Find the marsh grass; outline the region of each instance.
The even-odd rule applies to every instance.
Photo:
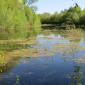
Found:
[[[70,30],[66,30],[67,38],[71,40],[76,40],[80,39],[85,36],[85,32],[81,29],[72,29]]]
[[[16,58],[20,58],[19,57],[24,55],[28,53],[29,55],[29,52],[32,52],[28,50],[28,52],[23,50],[24,48],[25,50],[27,46],[35,43],[35,38],[30,38],[27,40],[0,40],[0,67],[4,65],[5,65],[11,61],[12,61]]]

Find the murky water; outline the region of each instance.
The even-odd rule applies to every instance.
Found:
[[[30,46],[32,48],[37,48],[40,53],[40,57],[38,56],[39,57],[26,58],[22,58],[22,57],[15,62],[18,62],[6,71],[2,73],[0,73],[0,85],[85,85],[85,52],[85,41],[83,37],[76,41],[77,40],[71,40],[62,36],[58,34],[54,35],[55,34],[51,34],[47,36],[42,35],[38,35],[36,39],[36,44]],[[27,48],[29,49],[29,46]]]

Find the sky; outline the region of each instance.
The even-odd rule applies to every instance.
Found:
[[[74,6],[75,2],[77,2],[79,6],[83,9],[85,8],[85,0],[73,0],[75,1],[69,0],[40,0],[34,4],[38,7],[37,13],[41,13],[39,14],[46,12],[52,13],[57,12],[59,12],[65,9],[67,9],[72,6]]]

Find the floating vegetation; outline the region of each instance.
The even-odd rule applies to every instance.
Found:
[[[69,75],[69,79],[72,81],[70,85],[82,85],[81,80],[82,82],[82,77],[83,73],[81,69],[80,64],[81,64],[85,63],[84,53],[80,53],[83,52],[85,52],[85,46],[81,45],[80,44],[81,40],[77,41],[72,39],[73,40],[70,40],[62,35],[62,37],[57,39],[58,38],[52,38],[52,34],[51,33],[51,38],[47,38],[50,37],[50,31],[49,34],[46,34],[45,37],[42,38],[38,36],[38,37],[35,44],[25,44],[27,45],[20,43],[16,44],[15,47],[12,48],[10,45],[9,48],[6,45],[5,48],[2,46],[5,50],[0,51],[0,76],[0,81],[4,81],[5,79],[9,81],[11,78],[14,84],[14,85],[18,85],[20,84],[22,79],[29,78],[25,80],[29,80],[34,77],[32,76],[37,76],[37,73],[40,73],[39,77],[43,77],[42,78],[38,78],[39,82],[44,82],[50,80],[56,79],[59,72],[62,71],[60,75],[65,76],[65,73],[63,73],[62,67],[64,70],[65,68],[64,72],[66,72],[66,74],[70,68],[68,67],[69,69],[67,69],[67,66],[69,66],[68,62],[72,62],[71,64],[75,66]],[[5,73],[6,73],[8,74],[6,75],[2,75]],[[58,73],[57,72],[58,69],[60,69]],[[63,64],[65,64],[64,66],[63,68]],[[19,45],[19,46],[16,45],[20,44]],[[17,47],[21,46],[20,47],[20,48]],[[26,48],[23,47],[27,46],[26,47]],[[11,50],[9,50],[10,47]],[[8,48],[7,50],[5,49]],[[21,73],[18,72],[20,71]],[[57,36],[56,34],[55,36]],[[77,63],[77,67],[76,65]],[[6,72],[10,72],[8,73]],[[46,71],[47,70],[49,71]],[[25,78],[22,78],[23,77]],[[78,83],[75,83],[76,82]]]

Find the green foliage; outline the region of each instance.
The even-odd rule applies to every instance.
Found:
[[[85,25],[85,11],[84,9],[81,13],[80,20],[80,24]]]
[[[75,7],[77,6],[69,8],[64,16],[63,17],[65,18],[63,18],[66,23],[69,22],[69,23],[78,24],[79,22],[80,15],[81,11],[80,7]]]
[[[63,14],[64,13],[60,14],[56,12],[56,13],[53,14],[50,19],[52,21],[50,22],[57,23],[61,23],[62,22]]]
[[[39,16],[34,13],[34,14],[33,18],[34,16],[33,21],[33,25],[34,27],[33,34],[39,34],[41,29],[40,30],[41,25],[40,27],[41,24]]]
[[[47,13],[42,14],[40,15],[41,21],[42,23],[46,22],[46,23],[50,22],[51,14]]]
[[[41,22],[40,24],[40,19],[38,15],[37,15],[27,6],[25,6],[25,14],[27,19],[28,25],[28,29],[29,29],[28,33],[31,35],[36,34],[40,32],[40,26]]]
[[[84,25],[85,27],[85,10],[81,10],[81,8],[79,6],[75,5],[74,7],[70,7],[70,8],[66,10],[66,9],[63,11],[62,11],[59,13],[56,12],[53,14],[46,13],[40,14],[41,22],[45,24],[51,24],[64,25],[62,24],[66,25],[70,25],[68,24],[77,26],[80,25],[78,26]]]
[[[0,37],[4,36],[4,39],[17,38],[22,38],[26,36],[26,30],[27,32],[26,28],[27,30],[26,25],[26,21],[27,21],[25,16],[24,9],[22,7],[23,5],[22,4],[20,5],[17,1],[17,0],[12,1],[10,0],[5,0],[7,1],[1,0],[3,2],[1,3],[0,1],[0,28],[1,26],[0,30],[2,30],[3,31],[1,36]],[[7,36],[4,35],[5,33],[6,35]]]
[[[30,23],[33,27],[34,22],[33,24],[33,18],[35,18],[36,16],[34,17],[34,12],[30,9],[32,8],[28,8],[30,7],[24,5],[23,2],[25,1],[21,0],[12,0],[14,1],[10,0],[0,0],[0,39],[17,39],[26,38],[29,34],[27,33],[29,33],[31,28],[30,27]],[[36,28],[34,28],[30,31],[34,31],[32,30]],[[38,19],[34,20],[37,21],[37,20]],[[39,24],[41,23],[36,23]]]

